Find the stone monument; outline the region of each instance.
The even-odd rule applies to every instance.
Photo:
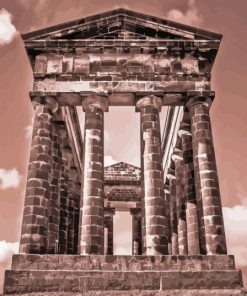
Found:
[[[209,111],[215,95],[210,86],[211,70],[220,45],[221,35],[155,17],[124,9],[110,11],[22,35],[33,72],[34,82],[30,97],[35,113],[21,234],[19,254],[13,255],[12,268],[5,273],[4,294],[36,293],[47,296],[51,292],[84,295],[218,295],[243,295],[241,272],[235,268],[234,257],[227,252],[221,202]],[[122,162],[104,168],[104,113],[109,111],[109,106],[135,106],[136,116],[140,116],[140,147],[141,169]],[[114,255],[113,244],[113,219],[115,210],[121,208],[132,214],[132,255]],[[165,129],[161,132],[159,116],[162,106],[168,107]],[[84,136],[82,140],[78,111],[81,107],[85,113]]]

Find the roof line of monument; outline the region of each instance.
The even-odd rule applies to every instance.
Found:
[[[40,35],[48,34],[57,31],[65,29],[71,26],[80,25],[84,25],[91,22],[105,18],[113,16],[120,15],[133,16],[141,19],[147,22],[149,21],[157,23],[161,25],[168,26],[202,36],[202,37],[206,37],[210,40],[215,39],[221,40],[223,35],[213,32],[209,31],[195,27],[183,24],[154,16],[152,16],[139,12],[122,8],[118,8],[120,9],[116,9],[81,18],[51,26],[34,31],[21,34],[21,35],[24,40],[28,40],[30,38],[34,38]]]

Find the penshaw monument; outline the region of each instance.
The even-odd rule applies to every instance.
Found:
[[[209,111],[215,95],[211,88],[211,70],[218,51],[222,35],[125,9],[118,9],[69,22],[22,35],[33,72],[33,88],[30,94],[35,116],[34,120],[20,242],[19,254],[13,255],[11,269],[5,271],[4,294],[67,295],[84,295],[207,296],[244,295],[241,271],[236,269],[233,255],[227,254],[223,217]],[[140,168],[121,162],[104,168],[104,114],[115,106],[135,106],[136,116],[140,116]],[[121,208],[130,213],[132,220],[132,255],[114,255],[114,213]],[[167,108],[165,126],[161,131],[159,115],[162,108]],[[83,138],[77,108],[82,108],[85,117]]]

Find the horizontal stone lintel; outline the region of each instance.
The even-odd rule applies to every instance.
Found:
[[[106,200],[105,199],[104,204],[105,209],[106,207],[115,208],[117,210],[123,210],[129,211],[129,209],[134,208],[141,208],[141,204],[140,202],[118,201],[110,201]]]
[[[58,101],[60,106],[82,106],[82,101],[88,96],[93,94],[102,95],[108,97],[110,107],[111,106],[135,106],[137,99],[144,96],[154,95],[162,98],[163,106],[176,106],[183,105],[186,99],[188,94],[196,96],[207,96],[211,97],[213,92],[211,90],[205,91],[200,91],[192,90],[187,92],[173,92],[175,93],[169,92],[157,92],[151,91],[143,92],[145,91],[135,92],[120,92],[112,93],[83,91],[85,92],[44,92],[36,91],[30,92],[30,96],[31,100],[36,97],[40,97],[51,96],[56,97]]]
[[[184,39],[176,40],[167,39],[151,40],[142,40],[138,39],[134,40],[109,40],[103,39],[71,40],[67,39],[63,40],[39,40],[25,41],[25,48],[47,48],[52,47],[52,48],[75,47],[97,47],[102,48],[107,47],[105,48],[114,47],[143,47],[168,48],[174,48],[174,50],[190,48],[207,49],[218,49],[220,44],[220,40],[188,40]]]

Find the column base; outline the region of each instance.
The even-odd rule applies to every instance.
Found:
[[[69,293],[88,293],[84,295],[147,295],[153,296],[168,295],[180,295],[184,296],[205,295],[225,296],[228,295],[245,295],[241,290],[243,285],[241,271],[235,269],[234,260],[233,256],[224,255],[212,256],[136,256],[117,256],[111,255],[105,256],[101,255],[95,256],[67,255],[13,255],[12,269],[5,271],[4,294],[13,294],[40,293],[46,293],[43,295],[50,295],[46,292],[60,292],[60,295],[73,295]]]

